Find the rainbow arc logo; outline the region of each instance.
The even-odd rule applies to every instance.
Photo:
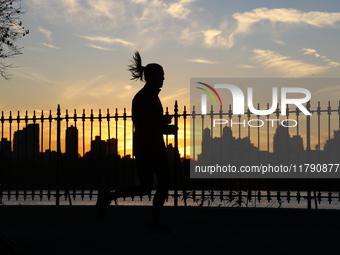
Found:
[[[222,101],[220,96],[216,90],[211,86],[205,83],[199,82],[196,83],[203,85],[203,86],[207,87],[205,88],[199,87],[195,87],[198,89],[202,90],[207,94],[210,96],[214,103],[215,104],[217,103],[217,99],[216,101],[217,98],[221,107],[222,105]],[[207,88],[208,88],[209,89],[205,89]]]

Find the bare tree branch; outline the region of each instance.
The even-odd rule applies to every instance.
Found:
[[[15,44],[18,39],[28,34],[29,30],[24,28],[20,19],[21,14],[23,14],[22,8],[20,4],[17,3],[21,0],[0,0],[0,58],[4,60],[22,54],[21,51],[22,47],[19,47]],[[6,80],[10,79],[10,75],[6,73],[8,69],[16,67],[11,64],[0,62],[0,75]]]

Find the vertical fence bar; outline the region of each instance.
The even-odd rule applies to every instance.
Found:
[[[98,160],[96,163],[96,167],[99,167],[99,175],[100,175],[98,179],[98,188],[100,191],[104,185],[104,181],[105,183],[103,176],[104,170],[102,166],[102,159],[104,158],[102,154],[104,153],[105,148],[103,148],[102,135],[102,116],[101,109],[99,109],[98,119],[99,123],[99,135],[100,139],[99,148],[99,155]]]
[[[205,115],[201,114],[201,141],[203,141],[204,137],[204,123]],[[202,183],[202,189],[201,198],[203,202],[205,199],[205,183],[204,181],[200,182]]]
[[[331,113],[332,109],[331,111],[330,101],[328,101],[327,113],[328,119],[327,117],[328,121],[328,139],[330,142],[331,136]],[[328,153],[327,157],[328,155],[328,159],[327,163],[330,163],[331,153],[331,149],[330,146],[327,152]]]
[[[328,141],[332,140],[331,139],[331,116],[332,112],[331,108],[330,101],[328,101],[327,113],[328,117]],[[332,182],[330,178],[329,180],[329,187],[328,198],[329,204],[331,204],[332,198]],[[331,160],[331,150],[332,152],[331,146],[329,146],[328,151],[328,158],[327,163],[332,163]]]
[[[286,146],[287,162],[290,162],[290,146],[289,141],[290,137],[289,132],[289,127],[287,127],[287,132],[288,134],[286,138],[287,138],[286,142]],[[288,106],[287,104],[286,111],[286,115],[289,120],[290,111],[289,113],[289,110]]]
[[[306,149],[307,153],[307,162],[310,162],[311,158],[311,142],[310,123],[310,115],[307,115],[306,118],[306,133],[307,145]],[[307,190],[307,208],[310,209],[311,209],[311,181],[312,180],[308,179]],[[306,106],[308,111],[310,112],[310,101],[308,101]]]
[[[82,117],[82,153],[83,157],[82,162],[82,173],[81,190],[81,196],[82,200],[84,199],[85,195],[85,189],[84,185],[85,181],[85,172],[87,168],[84,166],[86,166],[86,162],[87,158],[85,158],[85,124],[86,116],[85,109],[83,109]]]
[[[134,175],[132,176],[135,177],[137,175],[138,176],[137,164],[136,164],[133,151],[134,149],[133,140],[134,142],[134,122],[132,120],[132,113],[131,116],[131,139],[132,137],[131,142],[131,159],[133,160],[132,165]],[[134,184],[135,183],[134,178],[132,184]],[[142,199],[140,196],[140,201],[142,201]]]
[[[24,179],[27,180],[27,170],[28,146],[28,139],[27,135],[28,129],[28,113],[26,110],[25,121],[25,131],[24,135],[25,143],[24,141],[25,146],[24,151],[24,166],[25,167],[20,167],[20,171],[23,168],[24,168]],[[26,200],[27,194],[27,183],[28,182],[24,181],[24,186],[23,184],[24,189],[24,193],[23,194],[24,200]],[[21,177],[19,183],[21,184]]]
[[[318,101],[317,114],[317,123],[318,129],[317,129],[318,134],[317,147],[317,151],[318,155],[317,156],[318,162],[320,162],[321,156],[321,110],[320,101]],[[320,181],[319,181],[318,198],[319,205],[321,202],[321,194]],[[317,207],[317,202],[316,205]]]
[[[44,164],[43,159],[44,141],[44,114],[42,109],[41,114],[40,120],[41,124],[41,138],[40,155],[40,191],[39,196],[41,202],[42,200],[43,196],[43,192],[44,174],[43,168],[44,170],[43,162]]]
[[[3,185],[2,185],[4,178],[3,170],[4,168],[4,142],[5,144],[4,137],[4,113],[2,110],[1,121],[1,142],[0,165],[0,205],[2,204],[3,196]]]
[[[90,179],[90,194],[89,192],[90,199],[92,199],[93,193],[93,176],[94,162],[93,164],[94,159],[93,155],[93,151],[92,151],[94,146],[92,146],[93,136],[93,124],[94,118],[93,109],[91,109],[90,118],[90,123],[91,121],[90,128],[90,144],[91,142],[90,151],[91,149],[90,158],[90,167],[89,171]]]
[[[318,132],[318,139],[317,143],[318,141],[317,147],[318,145],[318,162],[320,162],[320,156],[321,140],[320,134],[321,132],[321,123],[320,119],[321,117],[321,113],[320,100],[318,103],[317,112],[318,120],[317,118]]]
[[[267,145],[266,143],[267,147],[268,156],[267,159],[269,163],[269,159],[270,143],[270,131],[269,124],[267,124],[267,135],[266,137],[267,141]],[[269,123],[270,115],[266,115],[267,123]],[[267,109],[269,109],[269,104],[267,104]]]
[[[78,157],[79,151],[78,147],[79,143],[78,144],[79,134],[77,126],[77,113],[75,108],[74,110],[74,114],[73,118],[74,124],[74,130],[72,144],[71,148],[74,150],[71,153],[71,158],[73,166],[72,169],[73,167],[73,198],[75,201],[76,197],[76,191],[78,187],[79,180],[76,177],[77,174],[79,177],[78,165],[80,164],[76,164],[79,162]],[[67,143],[66,139],[65,141],[65,145]]]
[[[169,136],[170,135],[166,134],[166,138],[165,145],[168,146],[169,144]],[[168,107],[166,107],[165,117],[166,115],[168,118],[169,114]]]
[[[183,116],[183,120],[184,142],[183,140],[184,148],[183,170],[184,179],[185,177],[186,179],[186,175],[185,170],[186,172],[188,165],[186,164],[190,161],[187,160],[187,153],[186,149],[187,143],[186,138],[187,140],[187,115],[186,106],[184,106]],[[186,186],[184,186],[184,190],[183,191],[183,195],[184,205],[187,206],[187,193]],[[184,180],[184,184],[185,185],[186,180]]]
[[[67,195],[69,196],[68,178],[67,174],[71,172],[72,167],[71,163],[72,164],[67,154],[66,141],[66,135],[65,138],[65,147],[64,147],[66,155],[65,154],[66,158],[61,156],[61,167],[63,178],[66,181],[64,182],[65,188],[65,200]],[[66,113],[64,118],[65,120],[65,126],[66,126],[64,130],[66,131],[69,127],[69,113],[68,109],[66,109]],[[66,165],[64,161],[64,160],[66,160]]]
[[[60,115],[61,115],[60,109],[60,105],[58,103],[57,114],[57,119],[56,117],[57,125],[57,135],[56,139],[57,147],[57,160],[56,179],[56,206],[59,206],[60,204],[60,197],[59,182],[59,178],[61,166],[61,139],[60,135],[61,127],[61,119]]]
[[[123,131],[123,143],[124,149],[123,147],[124,152],[122,153],[124,153],[124,157],[123,161],[124,167],[123,166],[124,172],[124,179],[123,177],[124,181],[123,180],[124,184],[124,188],[126,185],[126,164],[127,166],[126,161],[127,161],[126,152],[126,123],[127,117],[126,108],[124,108],[123,117],[124,128]]]
[[[48,174],[47,179],[48,185],[47,183],[48,189],[48,200],[50,200],[51,196],[51,189],[50,180],[51,176],[50,171],[51,173],[51,158],[52,140],[52,120],[53,120],[52,116],[52,112],[50,109],[49,114],[49,129],[48,152],[48,170],[47,168]]]
[[[11,186],[12,174],[12,161],[11,163],[13,156],[12,158],[12,153],[10,153],[9,158],[8,176],[8,180],[9,184],[8,185],[8,189],[7,196],[8,200],[10,200],[11,194],[11,190],[12,184]],[[10,111],[9,120],[9,135],[10,133],[9,140],[10,144],[12,144],[12,122],[13,120],[12,115],[12,111]]]
[[[115,115],[115,136],[117,140],[117,149],[119,148],[118,145],[118,116],[119,116],[118,112],[118,108],[116,108]],[[117,184],[118,176],[118,160],[116,156],[115,161],[115,178],[114,189],[117,190],[118,188],[118,182]],[[133,133],[134,135],[134,130]]]
[[[211,125],[210,130],[211,130],[210,135],[210,139],[212,140],[214,136],[214,127],[213,123],[214,113],[213,105],[211,105],[210,118]],[[210,192],[210,197],[213,202],[214,199],[214,192],[212,189]],[[210,186],[213,187],[214,187],[214,183],[216,181],[213,179],[211,179]],[[213,149],[211,149],[210,156],[210,158],[212,158],[214,154]]]
[[[195,125],[196,115],[195,106],[193,106],[192,111],[192,130],[191,132],[192,142],[190,138],[190,144],[192,145],[192,149],[191,151],[193,155],[191,155],[192,159],[195,160],[196,158],[196,153],[195,146],[196,148],[195,129],[196,128]],[[193,181],[192,188],[193,189],[192,194],[192,198],[195,202],[196,198],[196,183],[197,182]]]
[[[20,149],[18,145],[20,144],[20,137],[21,136],[17,135],[17,141],[14,141],[15,145],[16,144],[17,149],[16,162],[17,160],[16,167],[16,175],[17,173],[16,180],[16,190],[15,194],[16,200],[18,200],[19,194],[19,167],[20,169],[19,160],[19,155]],[[17,123],[17,132],[19,132],[20,128],[20,113],[18,110]]]
[[[223,189],[223,185],[221,185],[220,190],[219,196],[221,203],[223,200],[223,194],[224,196]],[[220,105],[219,114],[219,118],[222,119],[223,117],[223,112],[222,105]],[[220,126],[220,135],[221,139],[223,135],[223,129],[221,124]],[[222,158],[223,149],[222,151],[223,145],[223,144],[221,141],[220,148],[221,153],[220,155]]]
[[[177,129],[176,129],[175,134],[174,140],[175,148],[175,153],[174,158],[175,162],[174,173],[174,206],[177,207],[178,205],[178,185],[177,180],[178,176],[177,170],[178,172],[178,167],[179,159],[177,155],[178,153],[178,134]],[[177,100],[175,101],[174,112],[174,123],[176,128],[177,128],[178,126],[178,107]]]
[[[111,148],[112,143],[114,143],[113,139],[111,142],[110,122],[110,112],[108,108],[107,110],[107,114],[106,116],[107,124],[108,132],[107,130],[108,140],[108,156],[107,160],[106,177],[107,181],[105,183],[105,189],[109,189],[110,185],[110,178],[111,154],[112,153]]]
[[[33,134],[33,146],[32,163],[32,176],[31,197],[33,201],[35,198],[35,170],[36,172],[35,165],[35,160],[37,156],[36,152],[40,153],[39,152],[39,129],[37,131],[36,128],[34,128]],[[33,123],[34,127],[35,127],[36,123],[36,118],[35,109],[33,112]],[[36,145],[35,142],[35,137],[37,137],[38,138],[38,142]],[[38,146],[36,149],[35,146]],[[34,132],[38,132],[37,134]],[[38,124],[38,128],[39,126]]]

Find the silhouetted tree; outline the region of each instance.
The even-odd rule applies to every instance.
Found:
[[[18,47],[15,43],[18,39],[25,35],[30,32],[22,26],[22,22],[20,20],[20,15],[24,13],[21,6],[16,3],[21,0],[0,0],[0,58],[4,60],[15,56],[21,54],[22,47]],[[11,64],[0,62],[0,75],[8,81],[10,75],[7,74],[7,68],[11,68],[15,67]]]

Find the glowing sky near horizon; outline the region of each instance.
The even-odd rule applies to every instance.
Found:
[[[144,64],[155,62],[161,64],[165,71],[164,88],[160,95],[164,106],[172,107],[176,99],[180,106],[189,105],[189,91],[190,77],[234,77],[239,78],[254,77],[339,77],[340,65],[340,52],[338,48],[340,37],[340,2],[328,0],[280,1],[254,1],[250,0],[214,1],[177,0],[170,1],[152,0],[129,0],[125,1],[99,0],[24,0],[20,3],[26,12],[22,17],[24,27],[30,30],[30,34],[20,39],[17,43],[24,47],[21,55],[7,61],[20,67],[8,71],[13,75],[10,81],[0,80],[0,110],[5,112],[23,110],[55,110],[59,103],[62,109],[121,109],[125,107],[130,111],[131,101],[135,93],[142,87],[142,83],[131,81],[127,66],[135,50],[140,51]],[[338,97],[338,92],[331,95]]]

